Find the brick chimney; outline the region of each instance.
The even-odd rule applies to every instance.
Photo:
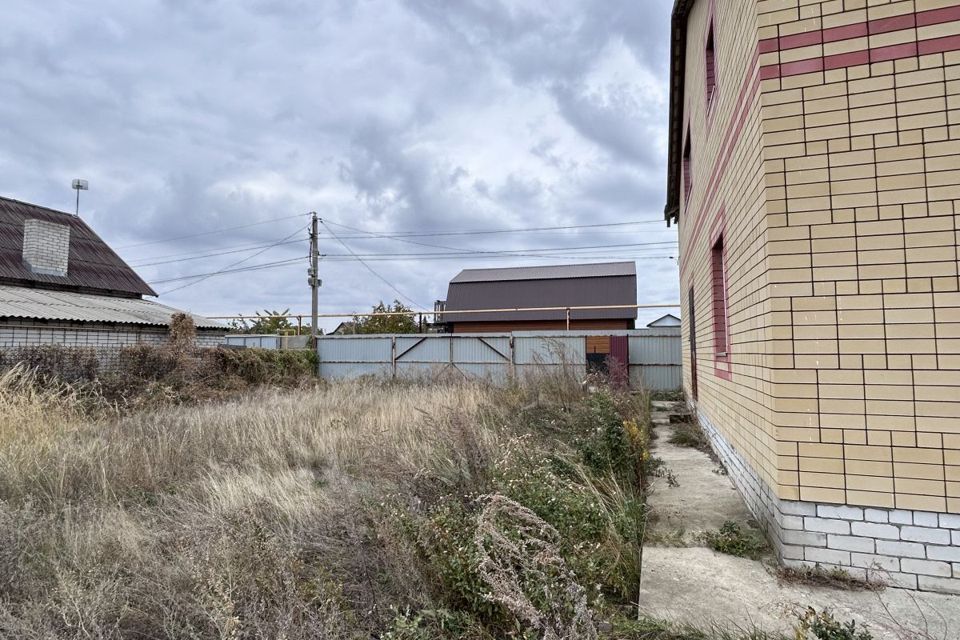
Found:
[[[69,226],[51,222],[34,219],[26,219],[24,223],[22,259],[25,265],[35,274],[59,276],[66,276],[68,269],[70,234]]]

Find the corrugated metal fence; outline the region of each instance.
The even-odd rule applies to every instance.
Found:
[[[679,327],[618,331],[550,332],[521,332],[498,334],[442,334],[326,336],[318,339],[319,374],[322,378],[335,379],[372,375],[393,377],[408,376],[434,376],[451,370],[470,377],[503,380],[550,368],[569,367],[578,377],[587,374],[586,341],[588,336],[627,336],[631,386],[655,390],[678,390],[681,385],[681,348]]]

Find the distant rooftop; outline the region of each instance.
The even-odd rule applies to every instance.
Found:
[[[482,282],[522,280],[534,280],[632,276],[636,276],[636,267],[634,262],[613,262],[565,265],[549,265],[501,268],[469,269],[463,270],[451,280],[451,283]]]
[[[8,198],[0,197],[0,283],[31,287],[38,287],[126,296],[158,295],[151,287],[78,216]],[[28,220],[37,220],[66,226],[69,230],[69,244],[68,267],[66,276],[33,272],[23,261],[24,222]]]
[[[637,296],[636,269],[634,262],[615,262],[590,264],[537,266],[494,269],[470,269],[461,271],[449,284],[444,317],[445,322],[551,320],[564,319],[565,311],[538,311],[516,312],[508,309],[544,307],[621,306],[625,308],[578,310],[572,312],[571,319],[635,319]],[[500,313],[460,314],[456,311],[501,309]]]
[[[168,326],[173,315],[182,311],[153,301],[139,298],[117,297],[44,289],[36,289],[0,284],[0,318],[26,319],[56,321],[95,322]],[[222,324],[198,315],[186,314],[192,317],[197,328],[226,328]]]

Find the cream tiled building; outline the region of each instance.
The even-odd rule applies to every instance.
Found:
[[[673,15],[669,185],[666,217],[680,229],[685,385],[689,398],[733,478],[786,563],[833,566],[909,588],[960,593],[960,289],[957,246],[960,235],[960,0],[677,0]]]

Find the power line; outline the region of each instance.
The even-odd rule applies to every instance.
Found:
[[[391,237],[424,237],[482,235],[563,230],[627,226],[651,224],[663,224],[663,220],[654,220],[652,221],[631,221],[611,223],[598,223],[582,225],[570,225],[505,229],[454,231],[424,232],[414,231],[386,231],[381,233],[387,234]],[[376,233],[365,230],[353,228],[331,222],[332,224],[363,233]]]
[[[162,243],[185,239],[218,234],[227,231],[242,229],[291,219],[304,217],[309,214],[295,214],[297,215],[287,216],[260,221],[247,224],[228,227],[197,233],[148,241],[116,247],[115,250],[121,250],[136,247]]]
[[[571,255],[549,254],[515,254],[505,255],[499,254],[473,255],[467,256],[451,254],[447,255],[424,256],[412,258],[408,256],[404,257],[368,257],[364,258],[349,256],[345,254],[323,254],[325,262],[350,262],[354,261],[381,262],[393,262],[437,260],[462,259],[496,259],[505,260],[515,258],[525,258],[577,260],[593,260],[604,261],[617,260],[632,261],[655,260],[673,260],[676,256],[666,255],[587,255],[579,254]]]
[[[372,274],[380,280],[401,297],[405,299],[413,305],[422,309],[427,307],[418,303],[403,293],[371,267],[363,259],[356,255],[353,251],[344,241],[340,239],[334,231],[328,227],[325,220],[321,219],[319,221],[335,239],[367,269]]]
[[[302,261],[304,257],[300,257],[267,263],[262,263],[231,269],[223,269],[212,272],[182,276],[149,282],[150,285],[160,284],[196,278],[202,278],[225,274],[261,270],[296,263]],[[163,293],[165,294],[178,289],[174,289]]]
[[[265,247],[253,254],[232,263],[228,265],[221,270],[200,276],[197,276],[198,279],[193,282],[188,283],[167,291],[163,292],[163,295],[188,287],[225,272],[230,269],[262,254],[272,248],[288,240],[304,229],[301,227],[296,229],[290,234],[272,244]]]
[[[236,248],[227,248],[217,251],[205,253],[192,252],[165,256],[155,256],[145,260],[156,260],[152,262],[132,262],[131,267],[145,267],[184,262],[244,252],[270,246],[291,245],[301,243],[303,240],[291,240],[283,243],[249,245]],[[678,244],[676,240],[668,241],[602,245],[588,245],[568,247],[546,248],[529,248],[506,250],[502,252],[524,252],[582,250],[600,248],[637,247],[656,247],[667,246],[674,247]],[[377,254],[358,254],[363,256],[398,255],[433,255],[428,253],[420,254]],[[377,239],[366,236],[353,236],[354,238]],[[471,252],[486,252],[482,249],[477,250],[467,250]],[[332,235],[325,238],[336,239]],[[347,239],[344,235],[339,239]]]
[[[365,235],[321,236],[321,239],[335,239],[339,240],[358,239],[369,239],[380,237],[391,239],[401,238],[503,234],[549,231],[604,228],[646,224],[661,224],[663,221],[628,221],[612,223],[599,223],[584,225],[571,225],[506,229],[457,231],[419,232],[412,231],[376,232],[359,229],[354,230]],[[200,233],[122,246],[116,249],[124,249],[207,235],[213,235],[226,231],[256,226],[279,220],[283,220],[300,217],[299,215],[291,216]],[[203,250],[160,255],[143,258],[143,260],[160,260],[184,256],[209,257],[259,248],[265,245],[241,246],[227,246],[221,251],[208,253]],[[134,266],[150,266],[163,263],[140,263]],[[354,228],[330,221],[335,225],[350,229]]]
[[[221,251],[197,254],[196,252],[181,254],[174,254],[167,256],[156,256],[152,258],[145,258],[148,260],[163,258],[171,258],[166,260],[158,260],[154,262],[135,262],[130,265],[134,267],[142,267],[184,262],[206,258],[245,252],[267,247],[272,247],[302,243],[302,239],[292,240],[281,243],[264,244],[240,247],[241,248],[227,248]]]

